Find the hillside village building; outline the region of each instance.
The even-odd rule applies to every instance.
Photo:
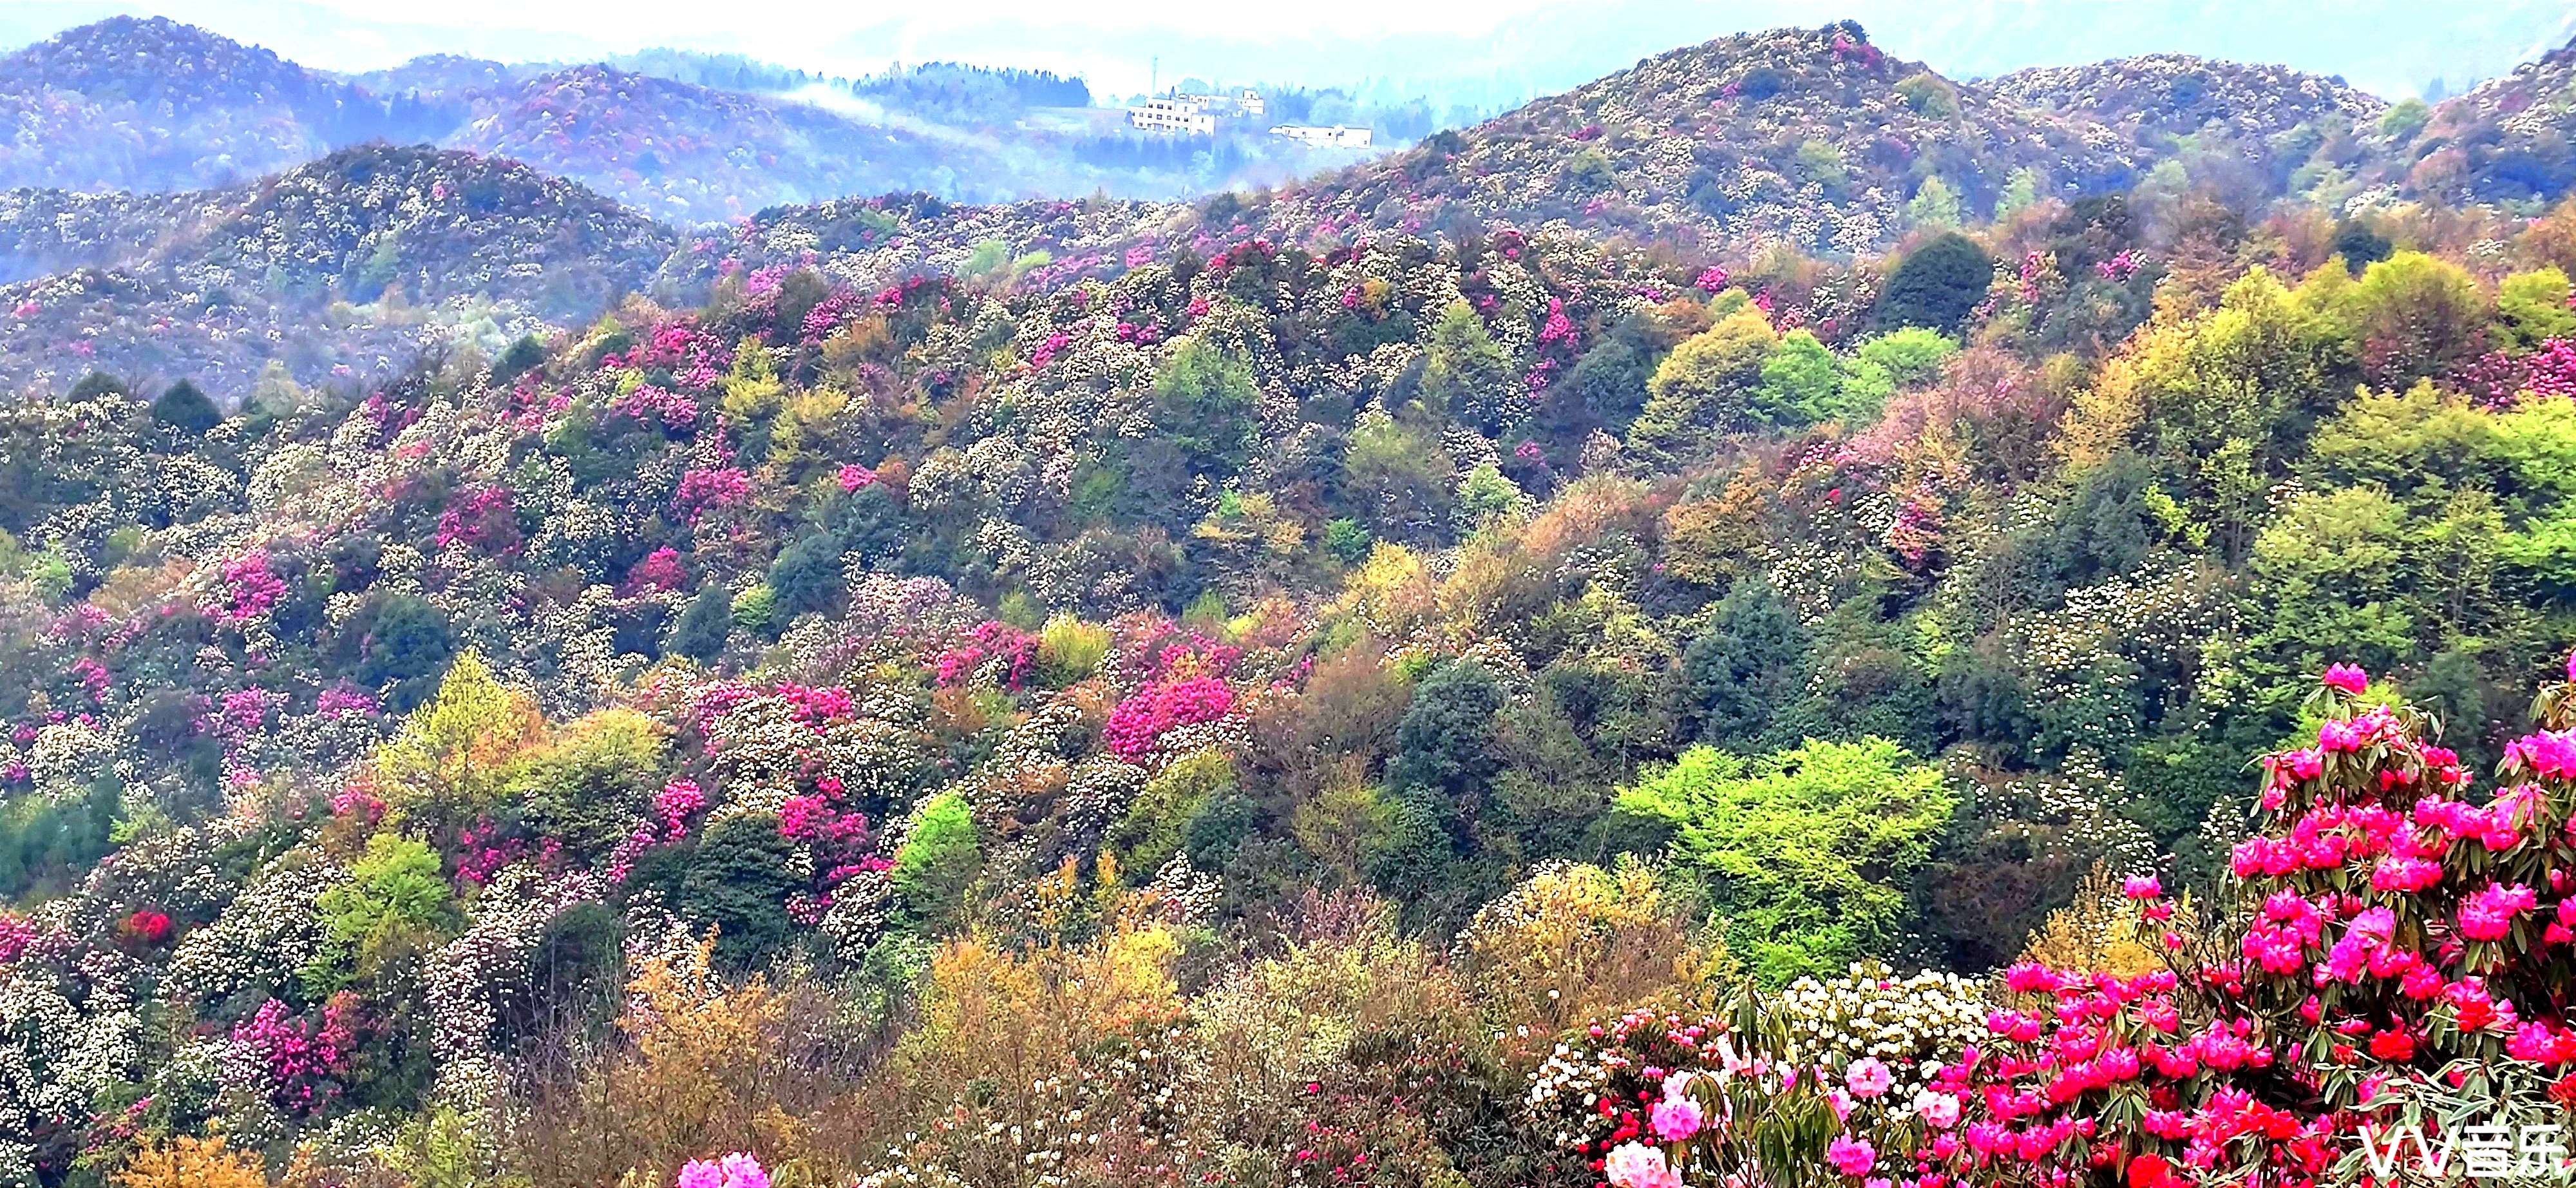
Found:
[[[1214,133],[1218,118],[1257,117],[1266,113],[1266,101],[1256,90],[1245,89],[1233,95],[1183,93],[1150,99],[1127,109],[1129,124],[1141,130],[1177,134],[1206,135]]]
[[[1340,126],[1279,125],[1269,129],[1271,134],[1289,139],[1311,148],[1367,148],[1372,146],[1372,130],[1366,127]]]
[[[1215,116],[1205,110],[1200,96],[1154,97],[1139,105],[1128,108],[1128,123],[1141,130],[1184,135],[1213,135],[1216,124]]]

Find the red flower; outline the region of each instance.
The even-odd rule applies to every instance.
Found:
[[[128,935],[146,944],[158,945],[166,938],[171,928],[171,920],[166,914],[146,909],[134,912],[125,920],[123,928]]]

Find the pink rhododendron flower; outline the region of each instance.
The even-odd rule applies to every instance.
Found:
[[[675,1182],[675,1188],[769,1188],[770,1179],[756,1158],[746,1153],[730,1153],[717,1160],[692,1161],[681,1169]]]
[[[2346,753],[2357,751],[2361,746],[2361,733],[2350,720],[2331,719],[2320,725],[2318,740],[2320,749],[2327,752]]]
[[[1827,1160],[1843,1175],[1855,1178],[1863,1177],[1876,1166],[1876,1150],[1867,1140],[1841,1134],[1830,1142],[1827,1151]]]
[[[685,779],[676,779],[669,782],[656,797],[656,809],[671,837],[676,838],[686,833],[686,819],[706,806],[707,799],[697,782]]]
[[[1672,1167],[1661,1149],[1631,1141],[1614,1148],[1605,1160],[1604,1173],[1608,1182],[1616,1188],[1680,1188],[1681,1180],[1677,1170]]]
[[[1872,1099],[1882,1096],[1893,1086],[1893,1076],[1885,1064],[1873,1057],[1864,1056],[1852,1062],[1845,1071],[1845,1084],[1854,1096],[1865,1099]]]
[[[1705,1116],[1704,1111],[1698,1102],[1686,1096],[1668,1096],[1653,1105],[1650,1115],[1650,1121],[1657,1136],[1665,1142],[1687,1141],[1701,1130]]]
[[[2347,664],[2335,664],[2327,668],[2320,679],[2323,684],[2356,696],[2364,693],[2368,684],[2368,674],[2359,666]]]
[[[2491,884],[2461,905],[2458,914],[2458,924],[2463,938],[2479,941],[2499,941],[2506,937],[2515,918],[2537,906],[2536,894],[2530,887],[2514,884]]]
[[[2154,875],[2130,875],[2123,882],[2123,893],[2129,899],[2148,899],[2157,898],[2162,895],[2160,880]]]

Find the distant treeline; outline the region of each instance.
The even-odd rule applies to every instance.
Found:
[[[787,93],[818,84],[924,115],[977,119],[1014,115],[1026,108],[1044,106],[1089,107],[1092,94],[1083,80],[1040,70],[988,67],[952,62],[932,62],[855,79],[781,66],[736,54],[711,54],[655,48],[611,59],[612,66],[705,87],[757,93]]]
[[[1093,97],[1085,81],[1040,70],[984,67],[952,62],[933,62],[902,71],[892,71],[846,85],[850,93],[907,110],[935,116],[950,116],[973,120],[1014,115],[1030,107],[1088,107]]]
[[[1382,141],[1415,142],[1443,128],[1468,126],[1481,121],[1488,114],[1466,105],[1455,105],[1443,116],[1425,99],[1417,97],[1390,103],[1361,98],[1342,88],[1264,90],[1268,117],[1275,123],[1362,126],[1369,127]]]

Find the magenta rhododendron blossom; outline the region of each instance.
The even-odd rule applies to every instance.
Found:
[[[681,1169],[675,1182],[675,1188],[769,1188],[770,1179],[758,1160],[752,1155],[738,1152],[725,1155],[719,1159],[692,1161]]]
[[[1876,1152],[1869,1140],[1843,1135],[1833,1139],[1827,1147],[1827,1160],[1843,1175],[1856,1178],[1866,1176],[1876,1165]]]
[[[2520,885],[2490,884],[2463,904],[2459,910],[2458,923],[2462,937],[2477,941],[2498,941],[2507,937],[2514,919],[2538,906],[2536,893],[2529,887]]]
[[[707,799],[697,782],[685,779],[676,779],[669,782],[656,796],[656,811],[671,838],[677,838],[685,834],[687,819],[706,806]]]
[[[673,507],[692,525],[707,511],[739,506],[750,498],[750,480],[748,474],[737,468],[727,466],[690,470],[684,473],[673,499]]]
[[[1147,687],[1113,708],[1102,732],[1104,747],[1125,760],[1139,761],[1152,753],[1163,735],[1176,727],[1220,720],[1232,709],[1235,694],[1223,681],[1210,677],[1192,677]]]
[[[2365,670],[2356,665],[2338,663],[2328,667],[2320,679],[2324,685],[2357,696],[2367,690],[2368,676]]]

